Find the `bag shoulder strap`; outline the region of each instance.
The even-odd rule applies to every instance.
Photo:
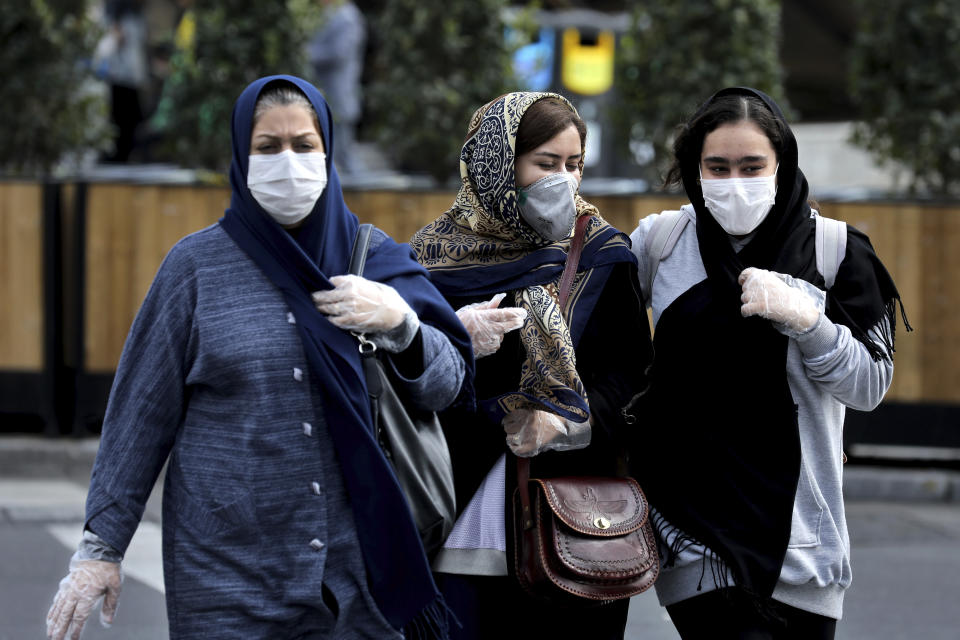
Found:
[[[362,275],[364,269],[371,237],[372,233],[373,225],[369,223],[364,223],[359,225],[352,250],[348,271],[349,274]]]
[[[564,307],[571,291],[583,246],[586,233],[586,228],[593,215],[583,215],[577,219],[574,233],[560,281],[559,302],[561,309]],[[523,513],[522,518],[524,529],[530,529],[533,524],[529,492],[530,458],[516,456],[517,462],[517,482]]]
[[[560,280],[560,286],[558,294],[560,306],[563,308],[571,292],[584,242],[586,228],[593,216],[591,215],[583,215],[577,219],[574,233],[568,253],[563,273]]]
[[[360,344],[359,350],[367,384],[367,390],[372,402],[377,401],[383,392],[383,387],[376,369],[376,345],[365,338],[364,334],[354,333]],[[373,228],[372,224],[364,223],[359,226],[354,241],[348,269],[349,274],[362,276],[364,269]],[[377,421],[377,410],[373,411],[375,433],[379,434],[379,425]]]
[[[815,240],[816,264],[817,270],[824,277],[826,288],[830,289],[834,284],[839,267],[845,255],[847,238],[847,227],[845,222],[823,217],[816,213],[815,218],[816,227]]]
[[[646,292],[648,296],[652,295],[653,284],[660,262],[669,256],[689,220],[685,212],[679,210],[663,211],[653,222],[649,231],[644,240],[644,247],[648,265],[648,274]]]

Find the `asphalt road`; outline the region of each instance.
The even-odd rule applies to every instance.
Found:
[[[960,640],[960,503],[847,501],[848,523],[851,535],[853,582],[845,597],[844,616],[837,628],[836,640]],[[652,595],[643,594],[631,604],[627,638],[639,640],[675,640],[679,637]]]
[[[838,627],[837,640],[960,640],[960,500],[859,500],[847,502],[852,543],[854,582],[846,597],[845,616]],[[35,640],[44,637],[44,618],[80,532],[85,487],[81,475],[73,477],[33,478],[0,477],[0,640]],[[121,640],[162,640],[167,638],[159,549],[158,504],[154,496],[125,561],[126,577],[115,624],[107,630],[94,619],[82,637]],[[652,591],[635,598],[631,604],[627,638],[641,640],[674,640],[678,637]]]

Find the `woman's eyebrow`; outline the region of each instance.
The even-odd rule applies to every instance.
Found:
[[[546,151],[540,151],[533,154],[535,156],[545,156],[550,158],[561,159],[562,155]],[[567,157],[571,158],[578,158],[582,155],[578,153]]]
[[[752,155],[750,156],[744,156],[737,160],[738,165],[750,164],[754,164],[767,161],[767,155]]]
[[[319,136],[315,131],[310,130],[295,134],[294,134],[291,139],[297,140],[309,137],[315,135]],[[260,132],[253,137],[258,138],[266,138],[276,140],[282,139],[282,137],[275,134],[264,132]]]
[[[753,155],[742,157],[736,160],[735,164],[739,165],[763,162],[767,160],[767,156],[763,155]],[[729,164],[730,162],[728,158],[720,156],[709,156],[704,158],[704,162],[711,162],[716,163]]]

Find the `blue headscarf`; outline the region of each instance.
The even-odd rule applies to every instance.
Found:
[[[315,309],[310,292],[332,288],[329,277],[347,273],[351,249],[360,222],[344,203],[338,175],[333,163],[332,114],[317,88],[297,77],[282,75],[261,78],[248,86],[237,99],[232,116],[233,157],[230,172],[232,203],[219,223],[282,293],[294,315],[310,368],[321,394],[316,410],[323,415],[337,453],[356,523],[371,590],[379,609],[390,623],[410,637],[446,637],[446,613],[402,490],[373,433],[370,407],[356,338],[334,325]],[[264,87],[273,82],[288,82],[305,94],[316,112],[326,149],[328,182],[324,192],[294,237],[277,224],[259,205],[246,185],[255,104]],[[443,331],[463,356],[467,366],[463,389],[472,389],[473,359],[469,337],[456,315],[429,280],[428,272],[416,262],[408,245],[386,239],[367,259],[363,277],[388,284],[399,292],[423,322]]]

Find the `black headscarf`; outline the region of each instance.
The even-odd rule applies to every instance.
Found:
[[[698,240],[704,265],[711,280],[740,290],[737,280],[742,269],[751,266],[792,275],[824,288],[824,282],[816,267],[815,226],[808,201],[809,191],[807,180],[798,165],[798,152],[796,140],[780,108],[767,94],[751,88],[735,87],[720,90],[704,103],[691,120],[694,120],[718,98],[731,95],[741,95],[760,99],[781,124],[783,139],[780,151],[776,200],[772,210],[757,229],[749,244],[736,254],[727,235],[706,208],[699,181],[699,156],[686,158],[681,168],[684,188],[696,211]],[[835,322],[847,326],[855,338],[862,342],[875,359],[892,358],[896,323],[896,305],[900,300],[895,284],[875,253],[867,235],[849,226],[847,248],[833,287],[827,291],[826,316]],[[879,330],[883,345],[879,345],[867,335],[870,330]],[[904,324],[910,329],[904,314]]]
[[[781,133],[777,195],[772,209],[744,248],[736,253],[726,232],[707,210],[699,182],[700,148],[678,157],[683,184],[696,213],[696,233],[707,278],[681,295],[663,311],[656,329],[650,405],[655,427],[652,437],[660,455],[636,471],[652,503],[665,519],[684,533],[675,540],[674,552],[690,539],[706,545],[731,572],[738,585],[759,596],[770,596],[776,584],[789,541],[793,506],[800,469],[800,444],[796,409],[786,376],[788,339],[762,317],[742,317],[738,277],[744,268],[755,267],[788,274],[826,288],[816,267],[815,224],[808,201],[808,184],[798,165],[797,143],[778,106],[770,97],[754,89],[737,87],[721,90],[704,103],[690,121],[695,122],[719,98],[734,94],[760,99],[776,119]],[[826,314],[833,322],[847,326],[875,359],[892,358],[898,291],[864,234],[849,227],[846,253],[832,288],[827,293]],[[878,329],[881,345],[874,342],[867,333]]]

